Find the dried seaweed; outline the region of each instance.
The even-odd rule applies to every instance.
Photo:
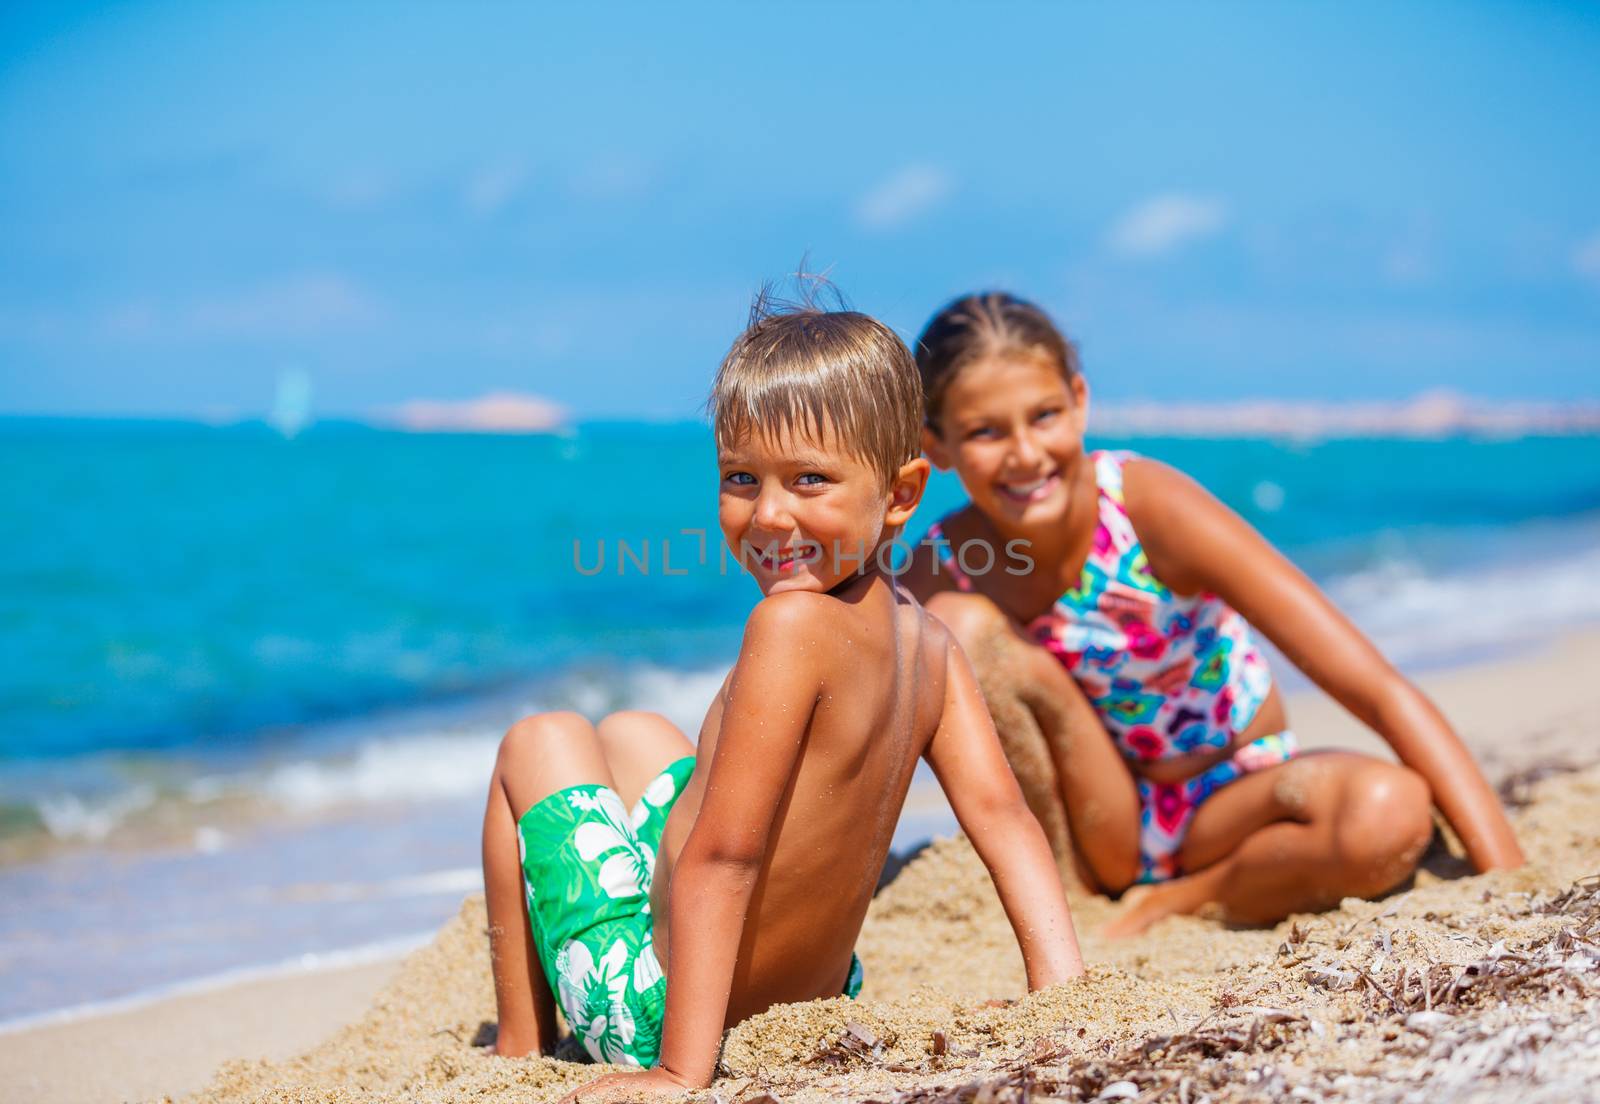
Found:
[[[1505,776],[1496,787],[1499,796],[1508,809],[1517,810],[1525,808],[1533,803],[1537,784],[1551,777],[1576,771],[1582,768],[1577,764],[1567,760],[1556,759],[1538,763]]]
[[[1559,1025],[1547,1016],[1505,1027],[1472,1016],[1488,1007],[1498,1011],[1564,994],[1585,998],[1600,992],[1600,875],[1580,880],[1544,904],[1525,911],[1568,919],[1555,933],[1513,950],[1500,941],[1467,965],[1397,961],[1393,936],[1382,928],[1371,940],[1378,957],[1366,966],[1343,955],[1307,967],[1308,999],[1355,1000],[1356,1024],[1372,1025],[1396,1054],[1416,1053],[1421,1061],[1409,1074],[1414,1084],[1463,1084],[1463,1067],[1480,1076],[1531,1069],[1543,1040],[1562,1040],[1577,1061],[1590,1052],[1596,1029],[1580,1019]],[[868,1098],[879,1104],[1019,1104],[1029,1100],[1167,1102],[1197,1104],[1201,1101],[1378,1097],[1378,1085],[1341,1067],[1301,1069],[1291,1082],[1272,1054],[1326,1034],[1324,1026],[1300,1010],[1243,1003],[1237,994],[1223,989],[1212,1012],[1189,1029],[1150,1036],[1104,1057],[1087,1057],[1064,1041],[1036,1040],[1027,1055],[996,1066],[984,1075]],[[1307,934],[1294,924],[1278,955],[1309,953]],[[1339,933],[1336,942],[1346,947],[1357,928],[1392,915],[1392,911],[1354,922]],[[935,1032],[930,1053],[944,1054],[944,1032]],[[859,1051],[867,1042],[847,1039],[834,1046]]]

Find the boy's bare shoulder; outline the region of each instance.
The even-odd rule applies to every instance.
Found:
[[[746,622],[746,638],[757,638],[836,624],[842,615],[841,603],[829,595],[803,591],[789,591],[763,597],[752,610]]]
[[[945,655],[949,650],[954,639],[948,628],[942,620],[928,611],[918,600],[915,604],[915,613],[919,621],[917,628],[920,637],[931,654]]]
[[[829,595],[793,590],[763,597],[752,610],[746,622],[740,665],[774,663],[783,665],[795,678],[810,674],[819,676],[830,667],[829,658],[836,650],[831,646],[843,624],[843,604]]]
[[[927,611],[920,602],[913,599],[909,604],[916,620],[910,630],[921,656],[920,667],[923,676],[922,685],[938,699],[943,700],[951,669],[951,663],[963,654],[954,635],[941,619]]]

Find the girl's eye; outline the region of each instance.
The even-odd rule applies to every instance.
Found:
[[[1034,418],[1034,422],[1042,422],[1050,420],[1060,413],[1060,408],[1048,408],[1037,413]]]
[[[756,481],[753,475],[747,472],[736,471],[728,474],[724,477],[726,482],[739,486],[746,486],[753,485]]]
[[[985,426],[981,426],[968,430],[964,435],[964,440],[971,440],[988,438],[994,436],[995,430],[991,427]]]

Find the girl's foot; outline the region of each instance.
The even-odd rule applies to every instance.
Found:
[[[1193,913],[1214,898],[1218,887],[1213,872],[1209,871],[1178,878],[1164,883],[1134,886],[1124,893],[1120,902],[1123,906],[1116,916],[1101,929],[1101,935],[1108,940],[1129,938],[1141,934],[1157,922],[1169,916]]]

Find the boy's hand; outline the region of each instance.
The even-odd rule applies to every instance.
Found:
[[[1058,868],[1040,824],[1028,808],[998,740],[989,711],[964,653],[952,636],[948,645],[946,699],[939,725],[925,755],[971,843],[988,870],[1021,949],[1030,990],[1038,990],[1080,976],[1085,972]]]
[[[632,1101],[656,1099],[680,1095],[692,1087],[679,1080],[660,1066],[644,1071],[607,1074],[577,1089],[563,1097],[560,1104],[603,1104],[610,1101]]]

